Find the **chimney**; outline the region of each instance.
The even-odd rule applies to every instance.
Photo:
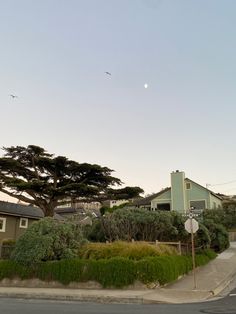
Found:
[[[181,171],[177,170],[176,171],[171,173],[171,192],[172,204],[172,208],[170,209],[180,212],[186,212],[187,210],[186,202],[185,187],[185,173]]]

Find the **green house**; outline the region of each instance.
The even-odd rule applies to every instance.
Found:
[[[145,208],[151,210],[166,210],[168,211],[173,210],[184,213],[190,211],[188,210],[193,209],[196,211],[201,211],[207,209],[214,209],[222,207],[222,198],[213,192],[199,184],[190,179],[185,177],[185,173],[177,170],[177,171],[171,173],[171,187],[165,189],[161,191],[146,198],[140,200],[135,203],[135,207]]]

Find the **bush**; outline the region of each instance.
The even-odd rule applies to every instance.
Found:
[[[221,252],[229,247],[229,238],[228,233],[224,226],[222,224],[216,223],[211,219],[205,219],[204,221],[204,225],[208,228],[211,240],[211,242],[210,247],[216,251],[217,252]]]
[[[196,248],[201,249],[206,249],[210,247],[211,242],[211,238],[210,233],[208,229],[205,225],[206,224],[199,223],[199,228],[195,236],[195,244]]]
[[[85,282],[91,280],[97,281],[104,287],[114,287],[119,288],[127,286],[138,280],[146,284],[155,282],[163,285],[177,279],[178,277],[188,273],[192,268],[192,260],[191,256],[176,256],[164,256],[148,257],[137,261],[121,257],[116,257],[108,259],[93,260],[89,260],[72,259],[56,261],[42,262],[35,265],[23,266],[13,261],[0,261],[0,280],[7,278],[13,278],[18,277],[22,279],[38,278],[44,281],[57,281],[65,285],[71,282]],[[209,250],[201,254],[196,254],[196,266],[203,265],[216,256]]]
[[[16,243],[16,245],[11,257],[13,260],[23,265],[28,265],[38,263],[41,261],[56,260],[71,258],[76,257],[78,253],[78,249],[80,244],[84,242],[81,230],[79,228],[76,224],[60,222],[52,218],[48,217],[41,220],[32,224],[26,232],[20,237]]]
[[[104,242],[106,241],[104,231],[102,224],[101,219],[97,218],[99,219],[93,219],[93,222],[91,226],[90,225],[86,225],[83,227],[83,231],[85,238],[89,240],[89,241],[96,242]]]
[[[79,254],[80,258],[87,259],[109,259],[115,257],[123,257],[135,260],[139,260],[145,257],[151,256],[172,255],[177,255],[177,250],[174,248],[167,245],[163,245],[161,244],[157,246],[153,245],[143,242],[126,242],[119,241],[115,242],[106,244],[102,243],[91,243],[83,245],[79,250]]]

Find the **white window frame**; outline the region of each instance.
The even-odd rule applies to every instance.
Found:
[[[0,228],[0,232],[5,232],[6,228],[6,218],[2,217],[0,217],[0,219],[3,223],[2,228]]]
[[[20,222],[19,227],[25,229],[29,228],[28,227],[28,218],[20,218]],[[26,224],[24,225],[22,225],[22,221],[26,221]]]

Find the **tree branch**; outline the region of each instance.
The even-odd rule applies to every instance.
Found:
[[[35,205],[35,201],[22,195],[17,195],[2,188],[0,188],[0,192],[4,193],[12,197],[17,198],[17,199],[25,202],[28,203]]]

